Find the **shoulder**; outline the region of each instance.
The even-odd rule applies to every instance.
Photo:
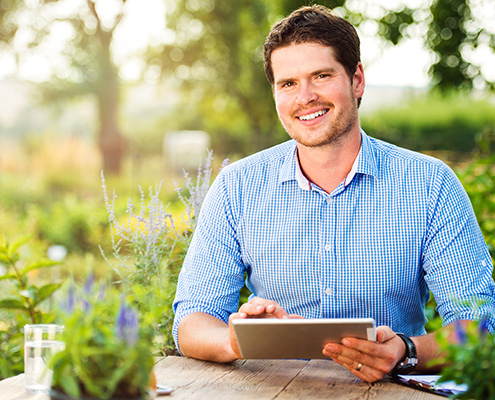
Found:
[[[407,189],[411,196],[419,195],[428,197],[428,202],[437,204],[438,201],[449,202],[448,198],[468,204],[467,196],[461,182],[452,168],[443,161],[437,158],[424,154],[406,149],[375,138],[369,138],[371,153],[374,155],[377,166],[377,176],[384,178],[384,182],[388,182],[397,189],[400,186]]]
[[[288,156],[290,156],[295,152],[296,144],[292,139],[283,143],[274,146],[256,153],[234,162],[223,169],[219,174],[219,176],[224,178],[238,176],[245,176],[258,173],[262,171],[266,173],[277,173],[286,160]]]
[[[375,153],[379,159],[391,163],[402,164],[400,163],[416,164],[420,166],[436,168],[448,168],[446,164],[441,160],[431,156],[404,148],[398,146],[375,138],[370,137],[369,139]]]
[[[433,182],[439,179],[457,180],[455,173],[445,162],[432,156],[407,149],[398,146],[381,140],[369,137],[370,147],[380,174],[388,174],[393,173],[400,174],[405,177],[412,177],[421,178],[428,182]]]

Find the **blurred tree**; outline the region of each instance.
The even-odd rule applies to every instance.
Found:
[[[443,92],[450,90],[465,89],[472,89],[476,80],[490,90],[495,90],[495,81],[484,75],[479,65],[471,54],[480,46],[491,49],[492,53],[495,52],[495,26],[489,29],[485,26],[481,26],[473,15],[471,7],[477,7],[481,12],[488,7],[489,0],[431,0],[424,3],[423,9],[414,9],[406,8],[389,11],[379,21],[379,35],[396,45],[402,39],[408,36],[408,28],[412,25],[427,25],[421,30],[426,31],[426,46],[434,53],[436,58],[429,70],[432,86]]]
[[[184,129],[207,129],[213,136],[214,147],[218,150],[236,148],[243,155],[281,141],[287,137],[277,120],[270,88],[264,76],[262,64],[262,45],[271,25],[298,7],[308,3],[304,0],[175,0],[167,17],[167,26],[176,34],[174,42],[154,48],[149,55],[149,62],[160,67],[164,73],[172,72],[179,81],[187,97],[180,107],[189,111],[180,115]],[[421,9],[402,8],[393,10],[381,7],[381,16],[376,17],[376,4],[373,19],[368,7],[344,0],[324,1],[318,2],[333,9],[356,25],[372,20],[376,21],[378,34],[396,46],[403,38],[421,32],[428,33],[425,45],[436,54],[438,59],[431,67],[430,72],[432,85],[441,89],[454,88],[472,88],[474,79],[482,78],[480,68],[467,59],[466,51],[489,39],[493,50],[493,34],[474,22],[467,0],[426,0]],[[418,25],[420,29],[408,29]],[[488,86],[494,84],[485,79]]]
[[[154,48],[150,55],[150,62],[159,65],[165,73],[172,72],[179,81],[186,98],[181,108],[189,110],[182,116],[188,129],[206,128],[213,136],[213,147],[221,152],[231,148],[242,148],[242,155],[280,141],[283,134],[279,128],[275,113],[266,111],[273,108],[270,89],[265,79],[262,64],[262,46],[265,34],[269,29],[268,16],[274,11],[269,1],[211,0],[198,1],[192,0],[177,0],[167,16],[167,26],[175,32],[175,41],[168,45],[164,45]]]
[[[272,24],[307,2],[299,0],[176,0],[167,17],[167,25],[175,34],[175,40],[172,44],[155,47],[149,54],[149,63],[158,65],[165,73],[171,71],[179,81],[187,97],[181,107],[189,112],[180,115],[185,129],[205,129],[212,133],[214,146],[217,152],[236,152],[244,155],[280,142],[288,138],[277,118],[270,88],[264,74],[262,59],[263,43]],[[328,7],[341,6],[345,0],[322,1]]]
[[[103,168],[108,173],[118,173],[121,167],[125,146],[124,138],[118,127],[118,113],[120,84],[118,70],[112,60],[111,48],[114,31],[122,19],[126,0],[113,1],[116,11],[112,18],[103,19],[96,0],[85,0],[71,3],[61,0],[42,0],[27,2],[20,0],[1,0],[0,5],[0,41],[16,51],[18,62],[24,55],[18,51],[26,53],[33,51],[43,52],[47,43],[52,41],[54,36],[61,33],[67,34],[67,28],[71,28],[67,42],[61,54],[57,55],[60,59],[48,80],[41,85],[44,99],[48,101],[60,100],[87,95],[95,95],[99,112],[98,144],[103,158]],[[21,49],[19,43],[25,41]]]
[[[12,40],[15,35],[17,31],[18,26],[15,22],[15,15],[18,9],[23,3],[19,0],[6,0],[0,2],[0,42],[8,43]]]

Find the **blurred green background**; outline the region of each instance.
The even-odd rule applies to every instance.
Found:
[[[32,279],[41,282],[63,281],[69,274],[108,274],[109,268],[99,249],[111,252],[112,246],[108,217],[101,186],[101,170],[109,188],[119,194],[115,201],[116,218],[124,218],[128,197],[140,202],[139,186],[146,188],[162,182],[160,198],[174,218],[180,219],[185,208],[173,188],[186,182],[183,167],[193,176],[201,158],[204,162],[207,148],[214,151],[213,170],[217,171],[224,159],[234,160],[288,139],[277,118],[269,85],[265,79],[261,58],[264,39],[273,24],[307,1],[287,0],[0,0],[0,238],[7,243],[29,233],[31,240],[19,249],[20,264],[46,257],[56,259],[59,266],[33,273]],[[495,9],[491,0],[329,1],[321,1],[357,26],[362,39],[362,60],[370,77],[361,108],[361,124],[368,134],[411,149],[438,156],[453,167],[466,187],[493,258],[495,254],[495,93]],[[208,135],[180,143],[164,140],[176,131],[204,132]],[[0,310],[0,334],[11,329],[12,310]],[[16,288],[5,279],[0,279],[0,300]],[[387,85],[387,72],[380,71],[383,62],[397,64]],[[420,48],[421,53],[393,52],[408,43]],[[9,268],[0,260],[0,278]]]

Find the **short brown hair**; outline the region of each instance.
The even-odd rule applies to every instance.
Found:
[[[360,41],[354,26],[344,19],[336,15],[329,8],[319,5],[301,7],[275,25],[271,30],[265,41],[263,55],[265,73],[269,82],[273,87],[274,77],[271,61],[271,56],[274,50],[293,44],[310,43],[316,43],[332,47],[337,61],[343,65],[352,82],[355,71],[360,60]]]

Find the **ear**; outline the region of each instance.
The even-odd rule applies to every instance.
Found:
[[[358,62],[355,73],[354,72],[352,84],[353,84],[353,90],[355,98],[360,98],[364,94],[365,84],[364,71],[363,66],[361,62]]]

